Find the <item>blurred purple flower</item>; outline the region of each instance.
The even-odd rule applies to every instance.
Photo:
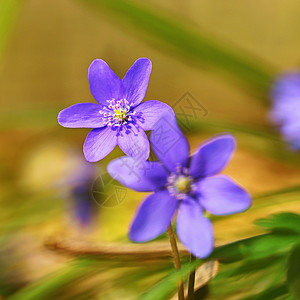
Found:
[[[67,198],[68,204],[67,213],[71,215],[71,221],[80,226],[86,228],[91,225],[95,216],[99,209],[99,208],[94,199],[92,193],[92,186],[99,171],[94,164],[88,162],[83,158],[81,154],[76,151],[71,150],[67,152],[66,158],[62,162],[65,166],[65,170],[60,178],[56,181],[55,186],[57,188],[61,191],[63,196]]]
[[[71,197],[73,215],[78,224],[83,227],[88,227],[92,222],[95,216],[98,211],[98,207],[95,202],[92,195],[92,184],[94,183],[96,176],[96,169],[94,165],[83,160],[79,160],[77,170],[69,177],[70,191],[70,199]]]
[[[73,204],[73,213],[75,218],[81,226],[86,227],[90,225],[94,216],[98,209],[97,205],[95,203],[91,194],[91,183],[92,185],[91,181],[89,184],[84,184],[77,186],[74,187],[71,191],[71,196]]]
[[[273,105],[271,113],[271,118],[273,122],[280,126],[280,131],[286,141],[290,144],[292,148],[296,150],[300,150],[300,72],[293,72],[281,75],[275,82],[272,88],[271,95],[273,101]]]
[[[235,139],[230,135],[221,135],[203,143],[189,159],[189,145],[183,134],[178,127],[175,118],[162,118],[159,123],[166,135],[161,136],[161,129],[158,125],[151,133],[151,145],[157,157],[163,163],[157,162],[141,161],[131,157],[122,157],[109,162],[108,169],[109,174],[124,185],[135,190],[143,192],[153,191],[154,193],[147,197],[140,206],[131,226],[129,236],[132,241],[143,242],[151,240],[165,232],[172,221],[174,214],[178,209],[177,222],[177,233],[180,240],[192,254],[200,258],[207,257],[213,251],[214,240],[212,224],[203,214],[204,210],[216,215],[226,215],[241,212],[249,208],[251,204],[251,199],[249,194],[226,175],[215,175],[223,170],[230,159],[235,148]]]
[[[88,71],[88,76],[91,92],[98,103],[82,103],[76,104],[61,111],[58,116],[58,121],[60,125],[70,128],[95,128],[88,134],[83,147],[84,154],[88,162],[95,162],[101,160],[111,152],[117,144],[126,155],[138,157],[145,159],[149,158],[150,150],[149,142],[144,131],[152,129],[154,125],[160,117],[162,113],[169,111],[173,114],[173,110],[166,104],[159,101],[153,100],[141,103],[146,93],[152,66],[151,61],[146,58],[139,58],[127,72],[122,80],[112,71],[105,61],[98,59],[94,60],[91,64]]]

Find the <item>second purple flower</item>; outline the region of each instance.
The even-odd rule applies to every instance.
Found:
[[[165,232],[170,225],[177,210],[176,232],[180,240],[194,256],[201,258],[209,256],[213,249],[214,239],[212,224],[203,214],[205,210],[215,215],[226,215],[241,212],[249,208],[251,204],[251,197],[246,191],[227,176],[217,174],[223,170],[230,159],[235,148],[235,141],[233,137],[227,134],[216,137],[201,145],[193,155],[189,158],[189,145],[176,123],[175,118],[163,117],[152,132],[150,137],[152,148],[160,162],[141,161],[134,158],[124,157],[116,159],[109,163],[108,168],[109,174],[124,185],[137,191],[146,192],[154,192],[143,201],[138,210],[131,226],[129,236],[132,241],[139,242],[145,242],[153,239]]]

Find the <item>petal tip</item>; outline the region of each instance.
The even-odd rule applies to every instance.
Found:
[[[130,230],[128,234],[129,241],[130,239],[133,243],[134,242],[138,243],[145,242],[137,236],[136,237],[135,233]]]
[[[64,114],[67,110],[69,108],[66,108],[62,110],[58,113],[57,120],[59,124],[60,125],[66,128],[69,128],[73,126],[68,126],[68,122],[69,123],[67,119],[66,121],[66,116],[64,116]]]
[[[226,134],[222,134],[218,135],[214,138],[211,140],[223,140],[224,142],[226,141],[227,143],[231,143],[235,148],[236,144],[236,140],[235,138],[232,134],[228,133],[224,133]]]
[[[135,224],[134,221],[131,225],[128,235],[128,237],[132,242],[139,243],[144,243],[152,240],[156,238],[158,236],[152,235],[150,233],[150,235],[140,230],[139,229]]]
[[[149,67],[153,68],[152,67],[152,62],[149,58],[145,57],[140,57],[142,58],[138,58],[135,62],[142,62],[149,65]]]
[[[206,251],[203,251],[203,249],[200,251],[194,251],[192,250],[193,251],[188,250],[192,253],[191,254],[200,259],[204,259],[210,256],[213,251],[214,247],[212,245],[211,247],[206,249]]]
[[[61,110],[58,114],[57,119],[58,123],[62,126],[64,126],[63,124],[62,117],[62,113],[61,115],[62,111]]]
[[[89,152],[88,152],[84,150],[83,149],[83,153],[85,157],[86,161],[90,162],[91,163],[97,162],[99,160],[95,159],[95,157],[91,156],[90,156]]]
[[[99,64],[100,62],[100,64],[104,63],[106,65],[108,64],[102,59],[96,58],[98,59],[94,59],[91,63],[90,62],[89,69],[95,65],[95,64]]]

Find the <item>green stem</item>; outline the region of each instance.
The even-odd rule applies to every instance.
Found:
[[[176,239],[173,232],[172,225],[170,225],[168,229],[168,233],[171,246],[174,260],[174,265],[176,270],[179,270],[181,267],[180,259]],[[178,300],[184,300],[184,294],[183,283],[181,280],[178,285]]]
[[[189,277],[188,292],[188,300],[194,300],[194,291],[195,275],[195,270],[194,270],[190,273]],[[191,263],[195,260],[195,258],[191,253],[190,259]]]

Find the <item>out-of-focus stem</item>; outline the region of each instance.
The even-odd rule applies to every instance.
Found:
[[[106,243],[99,242],[95,243],[83,240],[65,239],[61,239],[56,237],[47,240],[45,243],[46,248],[60,254],[74,257],[89,256],[107,260],[120,261],[148,261],[159,260],[168,262],[170,257],[172,254],[172,249],[170,249],[170,244],[166,242],[159,242],[151,244],[128,244]],[[189,252],[183,246],[179,244],[178,249],[180,257],[189,257]]]
[[[195,270],[191,272],[189,276],[188,291],[188,300],[194,300],[194,291],[195,275]],[[190,259],[191,263],[195,260],[195,258],[191,253],[191,255]]]
[[[177,244],[173,231],[171,224],[168,229],[168,233],[171,246],[173,254],[174,260],[174,265],[176,270],[179,270],[181,267],[180,259]],[[181,281],[178,285],[178,300],[184,300],[184,293],[183,282]]]

